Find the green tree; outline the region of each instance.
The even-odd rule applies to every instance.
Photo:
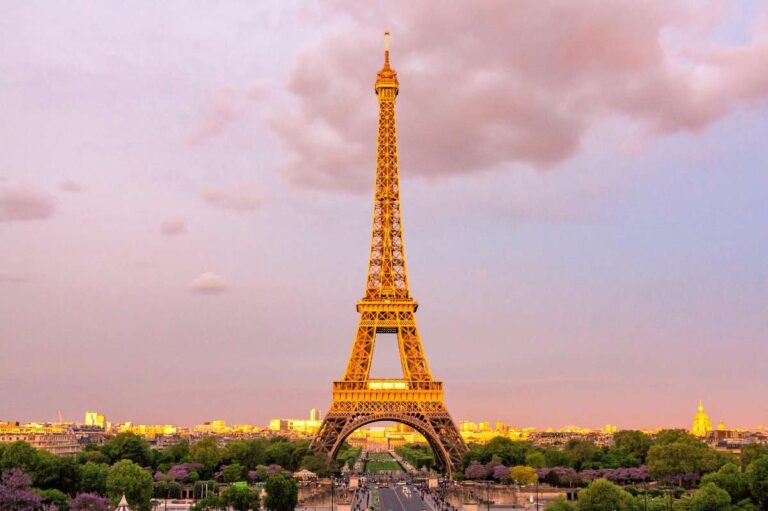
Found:
[[[565,452],[555,448],[549,448],[544,451],[545,466],[550,467],[554,467],[558,466],[565,467],[572,467],[573,462],[569,454]]]
[[[312,453],[305,456],[302,460],[300,467],[310,471],[321,477],[324,477],[330,474],[329,465],[326,457],[315,453]]]
[[[44,505],[52,506],[59,511],[69,511],[69,500],[67,494],[55,488],[51,488],[47,489],[34,489],[42,497]]]
[[[624,430],[616,433],[613,438],[614,446],[618,449],[622,449],[636,458],[641,463],[645,462],[648,451],[652,444],[652,438],[641,431],[629,430]]]
[[[153,459],[148,443],[142,438],[130,432],[125,432],[118,434],[103,446],[103,452],[109,459],[112,464],[121,460],[130,460],[142,467],[151,466]]]
[[[38,451],[25,442],[21,441],[17,441],[6,445],[2,454],[2,460],[0,460],[0,467],[4,470],[9,470],[14,468],[18,468],[29,474],[33,472],[37,464],[39,458]]]
[[[566,442],[565,451],[569,456],[572,461],[573,467],[577,470],[581,470],[582,466],[591,461],[595,460],[599,451],[594,442],[587,440],[572,439]]]
[[[265,508],[271,511],[293,511],[298,501],[298,486],[295,480],[286,477],[281,474],[277,474],[268,478],[265,484],[266,497],[264,504]]]
[[[558,496],[545,507],[543,511],[574,511],[574,504],[562,496]]]
[[[221,475],[222,481],[228,483],[232,483],[243,480],[244,467],[237,463],[233,463],[225,467],[222,471]]]
[[[244,439],[242,440],[236,440],[227,444],[226,448],[225,459],[231,463],[237,463],[245,467],[249,470],[253,470],[259,465],[266,464],[266,448],[262,439]]]
[[[683,481],[683,475],[688,472],[706,473],[718,469],[722,464],[723,459],[712,449],[695,437],[682,430],[667,430],[661,432],[658,436],[655,444],[648,450],[647,463],[651,476],[657,479],[676,477],[681,486]]]
[[[707,474],[701,479],[701,487],[709,483],[713,483],[723,490],[727,491],[733,502],[738,502],[750,496],[750,491],[748,482],[745,474],[740,470],[738,466],[732,463],[729,463],[722,466],[718,471]]]
[[[141,467],[135,463],[129,460],[121,460],[116,463],[110,468],[106,483],[107,489],[107,495],[113,505],[116,505],[124,493],[130,505],[140,511],[149,511],[151,507],[150,503],[153,491],[153,480],[151,475]]]
[[[79,467],[73,459],[52,454],[45,451],[39,451],[38,458],[35,469],[32,473],[32,478],[34,486],[43,489],[57,489],[68,494],[74,494],[78,488],[80,481],[80,474]]]
[[[192,511],[211,511],[226,510],[226,505],[223,501],[218,495],[210,494],[192,506]]]
[[[527,466],[520,465],[510,468],[510,477],[516,484],[523,485],[527,485],[535,483],[538,479],[537,472],[532,468]]]
[[[100,495],[106,495],[106,483],[109,470],[109,465],[102,463],[98,463],[88,462],[81,466],[80,473],[80,492],[85,493],[94,493]]]
[[[290,470],[293,460],[293,449],[289,442],[285,441],[281,441],[272,444],[267,448],[266,453],[267,462],[270,464],[277,464],[285,468]]]
[[[586,488],[579,491],[578,498],[576,505],[576,511],[630,511],[634,509],[634,500],[630,494],[622,489],[618,486],[604,479],[596,479]]]
[[[761,456],[749,464],[745,472],[746,476],[752,496],[755,501],[762,510],[768,510],[768,456]]]
[[[688,507],[690,511],[728,511],[730,508],[731,498],[727,491],[719,487],[713,483],[708,483],[701,486],[691,498],[688,502]]]
[[[757,459],[763,456],[768,456],[768,445],[753,444],[742,447],[740,457],[740,461],[742,470],[746,470],[747,466]]]
[[[525,465],[535,468],[541,468],[545,466],[546,460],[544,454],[540,451],[530,451],[526,456]]]
[[[221,492],[221,499],[224,504],[231,507],[235,511],[258,511],[260,503],[259,492],[244,486],[231,485]]]
[[[202,477],[207,478],[211,477],[215,470],[222,460],[223,454],[215,437],[206,437],[191,446],[189,456],[192,462],[201,464],[203,467],[200,472]]]

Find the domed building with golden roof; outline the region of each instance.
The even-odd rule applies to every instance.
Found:
[[[702,402],[700,401],[698,406],[698,410],[694,417],[692,426],[691,431],[692,434],[699,437],[705,437],[708,432],[712,430],[712,425],[710,421],[709,416],[704,412],[704,408]]]

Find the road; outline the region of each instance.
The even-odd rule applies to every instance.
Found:
[[[392,487],[379,489],[381,505],[381,511],[429,511],[430,509],[418,494],[415,488],[411,487],[409,495],[406,495],[403,491],[403,486],[396,486]]]

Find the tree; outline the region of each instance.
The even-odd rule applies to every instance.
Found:
[[[768,456],[768,445],[753,444],[742,447],[740,457],[740,462],[742,470],[746,470],[747,466],[757,459],[763,456]]]
[[[574,505],[570,502],[563,496],[558,496],[545,507],[543,511],[574,511]]]
[[[2,473],[0,480],[0,510],[7,511],[32,511],[38,509],[42,502],[42,498],[37,494],[30,490],[31,480],[21,469],[15,468]]]
[[[712,483],[708,483],[701,486],[691,498],[688,502],[689,511],[727,511],[730,509],[731,497],[725,490]]]
[[[486,477],[486,470],[484,466],[480,462],[476,461],[472,461],[469,465],[465,470],[464,475],[466,479],[471,479],[475,480],[478,479],[482,479]]]
[[[233,508],[234,511],[258,511],[260,502],[258,491],[249,489],[248,487],[231,485],[222,491],[221,496],[222,503]]]
[[[541,468],[545,466],[546,462],[545,456],[542,452],[538,451],[530,451],[526,456],[525,465],[535,468]]]
[[[598,449],[594,443],[594,442],[588,440],[570,439],[565,446],[565,451],[569,456],[573,463],[572,467],[579,471],[584,464],[595,459],[598,454]]]
[[[245,439],[241,440],[236,440],[227,444],[224,458],[231,463],[237,463],[245,467],[249,470],[253,470],[259,465],[266,464],[266,449],[264,443],[261,439]]]
[[[286,477],[281,474],[277,474],[270,477],[265,484],[266,497],[264,504],[265,508],[271,511],[293,511],[298,501],[298,486],[295,480]]]
[[[631,495],[616,485],[604,479],[596,479],[586,488],[579,491],[577,503],[575,507],[576,511],[630,511],[633,509],[634,501]]]
[[[553,448],[549,448],[544,451],[545,467],[573,467],[573,462],[569,454],[563,451]]]
[[[107,499],[93,493],[81,493],[69,501],[69,511],[110,511],[112,510]]]
[[[214,472],[221,461],[223,456],[222,450],[219,448],[217,439],[214,437],[205,437],[190,447],[190,458],[192,462],[197,463],[201,465],[200,474],[205,478],[209,478]]]
[[[613,438],[614,446],[618,449],[622,449],[636,458],[641,463],[645,462],[648,451],[652,444],[652,439],[647,435],[641,431],[629,430],[624,430],[616,433]]]
[[[321,477],[324,477],[330,474],[330,468],[326,457],[316,453],[312,453],[305,456],[302,460],[300,467],[310,471]]]
[[[673,478],[677,479],[679,485],[683,484],[684,474],[689,473],[704,473],[716,470],[721,466],[721,459],[715,451],[695,437],[682,430],[667,430],[660,433],[655,444],[648,450],[647,463],[651,476],[657,479]]]
[[[0,469],[7,470],[17,468],[29,474],[35,469],[39,458],[38,451],[27,443],[22,441],[18,441],[6,445],[0,461]]]
[[[723,490],[727,491],[731,498],[732,502],[738,502],[750,496],[750,491],[748,482],[744,473],[742,473],[738,466],[732,463],[725,464],[716,472],[707,474],[701,479],[701,487],[709,483],[713,483]]]
[[[213,494],[209,494],[191,507],[192,511],[209,511],[226,510],[226,504],[224,504],[222,499],[218,496]]]
[[[34,490],[43,498],[43,504],[54,509],[64,511],[68,509],[68,496],[63,492],[54,488],[41,490],[39,489]]]
[[[519,485],[527,485],[535,483],[538,479],[536,471],[532,467],[518,465],[511,468],[510,473],[510,478],[514,481]]]
[[[38,460],[32,476],[33,484],[37,487],[43,489],[57,489],[68,494],[73,494],[78,488],[80,481],[80,475],[79,466],[70,458],[55,455],[41,450],[38,454]]]
[[[80,473],[80,492],[85,494],[94,493],[100,495],[106,494],[106,483],[109,470],[109,465],[102,463],[98,463],[88,462],[81,466]]]
[[[153,483],[152,476],[135,463],[129,460],[122,460],[114,464],[110,469],[106,482],[107,490],[107,494],[112,504],[116,505],[124,493],[128,501],[129,505],[141,511],[150,511],[150,502],[153,491]]]
[[[234,463],[227,466],[222,470],[221,474],[221,478],[223,482],[229,483],[233,483],[237,481],[242,481],[244,472],[244,467],[236,463]]]
[[[752,462],[746,469],[745,474],[753,497],[762,510],[768,509],[768,456],[761,456]]]
[[[269,464],[277,464],[290,469],[293,461],[293,449],[290,443],[286,441],[280,441],[269,446],[266,451],[266,459]]]
[[[504,465],[500,464],[494,467],[494,471],[492,475],[493,479],[500,481],[508,481],[510,478],[511,472],[510,468]]]
[[[142,467],[151,465],[153,457],[150,451],[148,443],[142,438],[130,432],[124,432],[117,435],[104,445],[103,450],[105,454],[113,464],[118,461],[123,460],[130,460]]]

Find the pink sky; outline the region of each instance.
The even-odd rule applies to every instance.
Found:
[[[353,305],[363,294],[370,227],[376,109],[373,81],[382,59],[382,32],[392,31],[392,60],[401,82],[398,110],[404,225],[412,294],[419,300],[420,332],[435,376],[446,381],[446,399],[455,419],[501,420],[522,426],[687,426],[700,398],[715,421],[748,428],[768,423],[768,155],[768,11],[757,1],[552,2],[470,1],[438,9],[430,2],[359,3],[243,2],[181,4],[52,2],[45,7],[6,1],[0,21],[0,389],[0,420],[51,420],[59,409],[71,420],[94,408],[116,421],[194,423],[215,418],[264,424],[271,417],[296,417],[330,404],[330,382],[343,374],[357,319]],[[395,376],[394,348],[383,344],[376,376]]]

